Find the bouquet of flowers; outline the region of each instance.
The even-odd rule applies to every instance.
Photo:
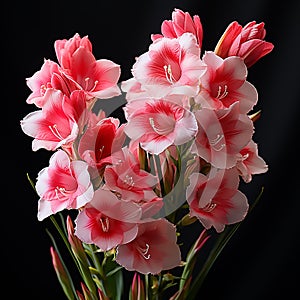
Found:
[[[250,205],[245,194],[239,190],[240,181],[251,182],[253,174],[265,173],[268,169],[266,162],[258,153],[258,148],[253,138],[255,121],[260,115],[260,111],[253,111],[258,99],[257,89],[247,80],[248,69],[261,58],[272,51],[273,44],[264,40],[266,33],[263,23],[250,22],[244,27],[235,21],[228,26],[213,51],[202,51],[203,29],[199,16],[174,8],[172,19],[161,22],[161,33],[152,34],[148,51],[136,57],[132,69],[132,77],[120,83],[121,67],[109,59],[95,59],[88,36],[82,37],[77,33],[69,39],[56,40],[54,46],[58,63],[45,58],[40,70],[25,80],[31,92],[26,101],[38,108],[24,117],[20,122],[23,132],[32,138],[32,150],[44,149],[53,152],[48,165],[39,172],[35,181],[27,177],[38,195],[37,216],[39,222],[50,217],[74,264],[72,272],[53,235],[48,232],[53,244],[50,248],[54,269],[67,299],[120,299],[125,296],[124,272],[131,278],[127,294],[128,299],[194,299],[207,273],[218,255],[255,203]],[[196,261],[200,250],[212,235],[219,235],[202,267],[195,272]],[[122,107],[126,122],[121,122],[119,117],[108,113],[101,105],[110,98],[115,98],[115,109],[120,107],[120,97],[126,100]],[[184,229],[194,224],[200,229],[194,237]],[[187,252],[183,250],[186,234],[194,240]],[[80,276],[80,283],[75,283],[71,276],[73,272]]]

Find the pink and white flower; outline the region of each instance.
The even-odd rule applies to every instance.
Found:
[[[113,154],[113,164],[106,167],[104,173],[104,178],[106,187],[115,192],[124,200],[129,201],[133,201],[138,202],[149,199],[150,200],[154,199],[157,195],[153,192],[153,188],[158,182],[157,177],[150,173],[140,168],[140,163],[133,154],[129,151],[127,147],[124,147],[121,152],[122,157],[116,156],[119,153]],[[119,157],[118,161],[115,164],[116,157]]]
[[[252,138],[254,131],[253,123],[249,117],[245,114],[241,114],[239,108],[239,103],[235,101],[229,108],[217,110],[213,110],[206,108],[196,111],[195,115],[198,122],[198,132],[196,136],[192,151],[201,157],[215,167],[223,169],[235,166],[238,160],[238,154],[249,142]]]
[[[108,59],[102,59],[96,60],[92,52],[92,46],[87,36],[81,38],[77,32],[73,37],[68,40],[64,39],[55,41],[55,49],[57,57],[62,67],[65,71],[64,73],[66,77],[72,80],[77,84],[77,88],[84,91],[89,99],[98,98],[104,99],[120,95],[121,92],[117,84],[120,76],[120,66]]]
[[[135,238],[138,232],[138,228],[137,223],[139,222],[141,215],[141,208],[132,202],[126,202],[118,199],[116,195],[109,191],[100,188],[95,191],[93,199],[88,203],[85,206],[79,213],[75,221],[76,226],[75,229],[75,235],[82,241],[88,244],[95,244],[103,251],[110,250],[121,244],[130,242]]]
[[[48,89],[53,89],[61,91],[64,94],[69,97],[71,92],[77,89],[76,84],[71,80],[66,77],[62,71],[61,67],[56,63],[46,58],[40,70],[34,73],[32,77],[26,78],[26,83],[32,92],[25,101],[29,104],[35,104],[37,107],[42,108],[47,100],[49,98],[45,95]]]
[[[50,157],[49,166],[41,170],[38,174],[36,185],[36,190],[40,198],[38,204],[38,220],[41,221],[49,216],[65,209],[78,209],[83,206],[91,200],[94,194],[94,190],[90,180],[87,162],[76,160],[71,161],[69,157],[65,151],[59,149]]]
[[[213,52],[207,51],[203,56],[203,61],[207,66],[206,72],[201,77],[201,89],[199,94],[195,98],[195,102],[206,108],[217,109],[228,108],[233,103],[238,101],[240,104],[240,113],[248,113],[254,106],[257,102],[258,96],[256,89],[253,85],[246,80],[248,72],[246,66],[240,57],[230,57],[223,59],[218,56]]]
[[[71,93],[70,98],[63,94],[61,91],[53,89],[47,89],[45,96],[47,100],[41,110],[35,111],[30,113],[21,120],[21,127],[24,133],[34,138],[32,145],[33,152],[41,148],[51,151],[55,150],[61,147],[69,148],[80,133],[86,121],[86,106],[85,95],[83,91],[75,91]]]
[[[117,246],[116,260],[121,266],[130,271],[136,271],[145,274],[157,274],[164,270],[171,269],[180,265],[181,261],[181,254],[180,249],[177,243],[176,228],[174,225],[165,219],[157,219],[157,220],[150,222],[139,224],[138,229],[138,233],[134,240],[128,243]]]
[[[239,175],[236,168],[225,170],[214,170],[207,176],[200,173],[192,173],[190,177],[190,183],[187,188],[186,193],[187,201],[189,204],[191,218],[195,215],[206,229],[214,227],[217,232],[222,232],[226,225],[236,223],[244,219],[248,211],[249,205],[246,196],[238,190],[239,180]]]
[[[170,94],[178,94],[190,96],[195,96],[199,91],[200,78],[205,70],[205,65],[200,58],[200,48],[194,35],[190,33],[185,33],[176,39],[166,38],[162,38],[155,41],[151,44],[148,51],[137,58],[132,68],[132,74],[136,81],[140,84],[139,89],[148,93],[148,95],[156,98],[160,98]]]
[[[197,122],[193,113],[176,104],[165,99],[159,99],[150,101],[137,100],[133,102],[139,107],[132,113],[128,115],[128,122],[124,128],[124,132],[133,140],[138,140],[142,148],[154,154],[159,154],[172,144],[179,145],[186,143],[195,137],[198,129]]]
[[[246,183],[250,182],[252,179],[252,175],[256,174],[260,174],[264,173],[268,171],[268,166],[263,158],[258,155],[258,147],[256,143],[252,140],[240,151],[239,156],[236,166],[241,176]]]
[[[202,24],[198,15],[191,16],[188,12],[184,12],[176,7],[172,13],[172,20],[163,20],[161,27],[161,34],[151,34],[151,38],[153,41],[159,38],[163,37],[172,38],[176,38],[187,32],[189,32],[195,35],[197,39],[197,42],[200,48],[202,47],[203,31]]]

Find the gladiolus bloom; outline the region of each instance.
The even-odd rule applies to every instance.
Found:
[[[181,259],[180,249],[177,243],[176,228],[174,225],[165,219],[160,219],[153,221],[140,224],[139,225],[138,233],[135,239],[129,243],[118,246],[116,257],[116,261],[130,271],[136,271],[145,274],[157,274],[163,270],[167,270],[179,266]]]
[[[49,216],[65,209],[77,209],[81,207],[91,200],[93,196],[94,190],[90,180],[90,176],[88,172],[88,166],[86,162],[82,161],[70,161],[67,153],[59,149],[51,156],[49,166],[43,169],[39,172],[36,184],[36,188],[37,192],[40,197],[38,204],[38,220],[42,220]]]
[[[118,199],[114,193],[99,188],[95,193],[93,198],[79,213],[75,221],[76,225],[75,230],[75,235],[85,243],[97,245],[101,250],[106,251],[111,249],[122,243],[127,243],[134,239],[138,231],[137,223],[141,217],[141,210],[137,205],[132,202],[126,202]]]
[[[161,29],[162,34],[153,34],[151,37],[153,41],[164,36],[170,38],[176,38],[187,32],[193,33],[196,36],[198,44],[200,48],[202,47],[203,31],[202,24],[198,15],[194,15],[192,19],[191,15],[187,12],[183,12],[182,10],[175,8],[172,14],[172,20],[166,20],[162,22]]]
[[[214,52],[221,57],[224,58],[231,56],[237,56],[241,57],[244,61],[248,68],[254,64],[261,58],[269,53],[273,50],[274,46],[273,44],[264,40],[266,33],[263,22],[257,24],[255,21],[250,22],[243,27],[236,21],[229,24],[219,41],[216,47]]]
[[[219,232],[223,231],[226,225],[235,223],[243,220],[247,214],[249,205],[246,196],[238,190],[239,179],[237,170],[233,168],[228,170],[223,170],[215,171],[214,169],[215,174],[208,176],[206,176],[200,173],[193,173],[190,177],[190,184],[187,188],[186,192],[187,200],[189,204],[191,217],[196,216],[206,229],[213,227]]]

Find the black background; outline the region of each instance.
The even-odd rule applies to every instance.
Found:
[[[49,249],[51,242],[44,228],[52,227],[48,221],[39,222],[36,217],[38,200],[26,177],[27,172],[34,179],[40,169],[48,165],[49,152],[42,150],[32,153],[31,146],[32,139],[22,132],[19,124],[21,119],[36,108],[24,102],[30,92],[24,81],[40,68],[45,57],[56,61],[53,44],[56,39],[69,39],[77,32],[81,37],[88,35],[93,45],[93,53],[97,59],[107,58],[121,65],[121,81],[131,77],[130,69],[135,57],[147,51],[152,33],[159,33],[161,22],[170,18],[174,7],[200,16],[204,30],[203,50],[213,50],[218,40],[229,23],[236,20],[243,25],[250,21],[264,22],[267,33],[266,39],[274,44],[274,50],[249,69],[248,79],[258,89],[259,99],[255,109],[262,109],[261,118],[256,122],[254,138],[259,147],[259,153],[269,165],[269,172],[254,176],[253,181],[242,189],[252,202],[264,185],[264,192],[259,204],[245,220],[217,260],[203,285],[199,299],[239,300],[258,299],[296,299],[291,295],[298,294],[299,274],[299,157],[299,119],[300,105],[299,63],[300,1],[287,0],[276,3],[270,0],[184,1],[159,0],[147,1],[84,1],[21,2],[17,4],[11,0],[2,11],[1,24],[2,72],[2,111],[2,177],[1,234],[1,294],[6,295],[5,299],[65,299],[52,267]]]

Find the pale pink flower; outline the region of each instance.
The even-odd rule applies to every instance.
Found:
[[[78,89],[84,90],[88,98],[88,99],[97,98],[104,99],[120,95],[121,92],[117,84],[119,79],[121,70],[119,65],[107,59],[102,59],[96,60],[92,52],[92,46],[87,36],[81,38],[77,32],[70,40],[57,40],[55,43],[55,49],[57,57],[62,67],[65,70],[64,75],[78,84]]]
[[[181,254],[179,246],[177,245],[176,226],[165,219],[157,219],[157,220],[150,222],[139,224],[138,229],[138,233],[134,240],[126,244],[122,244],[117,247],[116,260],[123,267],[130,271],[136,271],[145,274],[157,274],[164,270],[168,270],[179,266],[181,262]]]
[[[193,113],[174,103],[164,99],[158,99],[156,100],[148,101],[138,100],[134,101],[134,105],[138,105],[136,111],[128,115],[128,121],[124,128],[125,133],[133,140],[138,140],[142,148],[154,154],[159,154],[162,152],[172,144],[179,145],[183,144],[191,140],[196,134],[198,129],[196,120]]]
[[[113,154],[113,158],[112,162],[113,164],[106,167],[104,173],[104,178],[106,187],[115,192],[124,200],[138,202],[143,201],[148,199],[151,200],[157,196],[153,191],[153,186],[158,183],[157,177],[150,173],[140,168],[140,163],[133,154],[129,151],[127,147],[122,148],[122,157],[119,158],[117,163],[113,163],[116,158],[118,153]]]
[[[76,226],[75,229],[75,235],[85,243],[97,245],[102,251],[106,251],[116,247],[120,244],[127,243],[133,240],[136,236],[138,232],[138,228],[137,223],[139,222],[141,215],[141,209],[135,204],[131,202],[126,202],[118,199],[116,195],[109,191],[101,189],[95,191],[93,199],[80,211],[75,221]]]
[[[132,71],[133,76],[140,84],[139,89],[148,93],[148,95],[157,98],[163,97],[169,94],[184,94],[188,96],[195,96],[199,90],[199,81],[201,76],[205,70],[205,65],[200,58],[200,49],[198,44],[194,35],[190,33],[185,33],[176,39],[166,38],[162,38],[155,41],[149,46],[149,51],[139,56],[133,66]]]
[[[77,209],[83,206],[93,198],[94,190],[90,180],[87,162],[76,160],[71,161],[69,157],[65,151],[59,149],[51,156],[48,167],[42,169],[38,174],[36,185],[36,190],[40,198],[38,204],[38,220],[42,220],[49,216],[65,209]]]
[[[230,56],[237,56],[241,57],[244,61],[248,68],[255,64],[258,60],[272,51],[274,47],[272,43],[265,41],[266,31],[263,22],[257,24],[255,20],[248,23],[243,27],[236,21],[229,24],[219,41],[214,51],[218,55],[223,58]]]
[[[151,34],[151,38],[153,41],[159,38],[163,37],[172,38],[176,38],[187,32],[189,32],[195,35],[197,39],[197,42],[200,48],[202,47],[203,31],[202,24],[198,15],[191,16],[188,12],[184,12],[176,7],[172,13],[172,20],[166,20],[162,22],[161,29],[161,34]]]
[[[30,113],[21,120],[21,127],[24,133],[33,138],[32,147],[33,151],[37,151],[38,149],[43,148],[52,151],[57,149],[60,147],[64,147],[68,148],[74,141],[77,137],[85,123],[86,119],[86,105],[84,91],[75,91],[71,93],[70,98],[63,94],[61,91],[53,89],[47,89],[45,96],[47,100],[41,110],[35,111]]]
[[[240,109],[241,113],[248,113],[253,107],[257,103],[258,95],[255,87],[246,80],[248,72],[246,66],[241,58],[237,57],[230,57],[223,59],[218,56],[213,52],[207,51],[203,56],[203,61],[207,66],[206,72],[201,77],[201,89],[199,94],[195,98],[195,102],[201,105],[201,107],[205,107],[213,109],[220,109],[228,107],[233,103],[238,101],[240,104]]]
[[[88,163],[95,174],[93,177],[103,173],[103,169],[107,164],[111,164],[111,154],[117,151],[120,151],[122,147],[125,140],[125,135],[123,132],[123,128],[125,124],[120,125],[120,120],[116,118],[111,117],[107,117],[102,119],[94,125],[90,124],[82,136],[79,142],[78,149],[79,156]]]
[[[245,114],[241,114],[239,111],[239,103],[235,101],[229,108],[217,110],[213,110],[206,108],[196,111],[195,115],[198,122],[198,132],[196,136],[192,151],[217,168],[230,168],[236,165],[239,153],[249,142],[252,138],[254,131],[253,123],[249,117]]]
[[[195,215],[206,229],[213,227],[215,228],[217,232],[222,232],[226,225],[233,224],[242,221],[245,217],[248,211],[249,205],[246,197],[242,192],[238,190],[239,180],[239,175],[235,167],[227,170],[217,170],[213,169],[208,176],[206,176],[200,173],[194,173],[189,177],[190,183],[187,188],[186,193],[187,201],[189,205],[191,218]]]
[[[264,160],[263,158],[258,155],[258,147],[256,143],[252,140],[239,152],[238,158],[239,156],[236,166],[241,176],[246,183],[250,182],[252,179],[252,175],[264,173],[268,171],[268,166]]]

